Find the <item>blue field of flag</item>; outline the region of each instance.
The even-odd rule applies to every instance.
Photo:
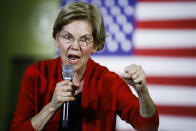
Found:
[[[134,17],[136,0],[62,0],[61,2],[61,6],[63,6],[71,2],[77,1],[81,1],[89,3],[92,3],[98,6],[103,16],[105,26],[107,35],[106,42],[105,46],[103,50],[96,53],[95,55],[110,55],[108,56],[115,55],[113,56],[121,55],[119,56],[126,55],[131,55],[133,54],[133,50],[134,48],[132,40],[132,35],[135,27],[134,21]]]

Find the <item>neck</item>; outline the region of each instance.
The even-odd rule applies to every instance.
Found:
[[[75,72],[73,78],[73,83],[79,86],[80,82],[84,79],[84,75],[86,68],[86,64],[83,69],[82,67],[82,69]]]
[[[82,92],[84,79],[84,75],[86,68],[86,64],[84,69],[83,67],[82,70],[77,71],[74,73],[73,80],[73,84],[77,86],[78,86],[78,88],[75,92],[75,95],[81,92]]]

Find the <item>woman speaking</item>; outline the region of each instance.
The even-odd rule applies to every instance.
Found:
[[[116,119],[116,115],[119,115],[123,121],[124,120],[132,125],[136,130],[143,131],[154,131],[158,130],[159,120],[157,109],[150,96],[146,84],[146,76],[140,65],[133,64],[125,67],[124,80],[113,72],[111,72],[105,67],[95,62],[90,58],[92,54],[103,49],[106,37],[105,29],[101,13],[95,5],[82,2],[74,2],[63,7],[57,17],[53,29],[53,37],[56,42],[56,47],[59,48],[60,54],[59,58],[38,62],[30,66],[25,72],[22,81],[16,109],[10,130],[16,131],[27,130],[40,130],[53,131],[57,130],[76,131],[115,131]],[[62,109],[62,104],[69,102],[69,115],[68,128],[62,129],[60,121]],[[63,78],[62,73],[64,65],[72,65],[73,69],[73,75],[71,81]],[[132,94],[129,85],[130,85],[136,90],[138,97]]]

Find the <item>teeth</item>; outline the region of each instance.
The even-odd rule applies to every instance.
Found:
[[[71,59],[76,60],[74,59],[79,59],[81,57],[74,55],[68,55],[68,58]]]
[[[70,61],[74,63],[78,61],[80,59],[73,58],[69,58],[69,62]]]
[[[72,61],[76,61],[78,59],[69,59]]]
[[[69,58],[72,60],[76,60],[77,59],[73,57]]]

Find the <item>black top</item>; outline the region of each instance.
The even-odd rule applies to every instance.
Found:
[[[74,97],[76,98],[75,101],[73,101],[69,102],[69,117],[68,128],[64,129],[63,130],[60,126],[60,131],[82,131],[82,124],[81,109],[81,94],[83,93],[79,93]]]

